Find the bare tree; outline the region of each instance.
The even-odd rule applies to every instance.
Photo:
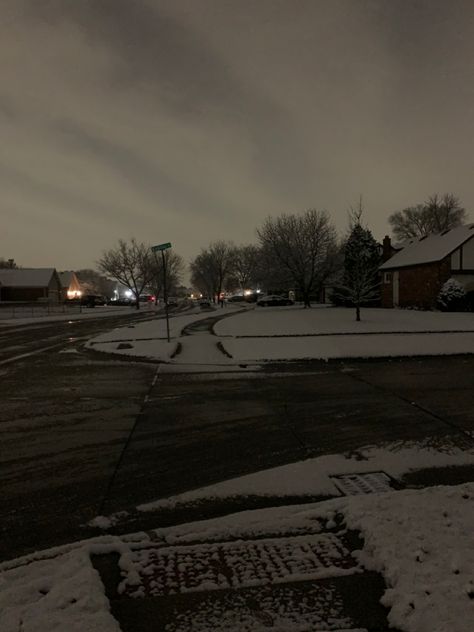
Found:
[[[128,243],[124,240],[119,240],[118,245],[114,248],[104,252],[102,257],[98,262],[99,269],[117,280],[132,291],[136,301],[136,308],[139,309],[140,305],[139,298],[143,291],[152,281],[155,269],[151,251],[149,246],[143,243],[138,243],[134,237]]]
[[[113,296],[114,286],[115,288],[115,282],[93,269],[83,269],[75,271],[75,273],[83,290],[88,294],[97,294],[109,297]]]
[[[258,278],[259,260],[261,256],[261,250],[255,245],[245,245],[234,248],[232,255],[232,275],[235,285],[242,291],[258,282]]]
[[[461,205],[459,199],[452,194],[445,194],[442,196],[435,194],[428,198],[425,203],[403,209],[392,214],[388,220],[392,228],[395,237],[402,241],[407,239],[420,238],[433,233],[440,233],[463,224],[466,219],[466,211]]]
[[[192,282],[202,292],[208,294],[210,298],[214,301],[219,298],[226,283],[230,278],[233,268],[233,259],[234,247],[231,242],[219,241],[211,243],[207,249],[203,249],[199,255],[191,262]]]
[[[190,264],[191,274],[191,283],[196,288],[204,295],[210,298],[213,296],[215,284],[213,271],[209,255],[206,251],[202,251]]]
[[[284,214],[276,218],[269,217],[257,232],[262,248],[269,263],[273,261],[275,270],[279,267],[290,276],[296,289],[301,293],[305,307],[311,307],[311,296],[315,291],[319,291],[326,279],[334,272],[337,250],[336,232],[326,212],[309,209],[303,215],[290,214]]]
[[[168,296],[176,293],[176,289],[180,282],[185,270],[185,266],[183,258],[177,253],[168,248],[164,253],[166,273],[166,286]],[[159,257],[155,257],[153,263],[153,277],[149,284],[153,291],[156,297],[162,296],[164,288],[164,272],[161,254]]]

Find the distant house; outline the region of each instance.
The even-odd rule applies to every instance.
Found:
[[[454,278],[462,284],[467,291],[474,290],[474,224],[469,224],[434,235],[430,235],[410,242],[379,266],[382,274],[382,307],[416,307],[428,309],[433,308],[442,285],[450,278]],[[385,238],[384,244],[387,254],[389,247],[389,238]]]
[[[80,283],[76,275],[73,271],[64,271],[59,273],[60,283],[61,281],[62,297],[64,299],[79,299],[82,295],[82,288]]]
[[[61,299],[61,283],[58,274],[54,268],[44,268],[30,269],[24,268],[22,269],[0,269],[0,301],[24,302],[39,301],[44,301],[58,303]]]

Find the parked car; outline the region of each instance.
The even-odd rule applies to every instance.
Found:
[[[202,308],[211,307],[211,303],[209,299],[205,298],[203,298],[199,300],[199,306]]]
[[[106,305],[108,301],[105,297],[100,295],[95,295],[87,294],[82,296],[81,301],[81,305],[89,307],[94,307],[97,305],[102,305],[100,306]]]
[[[258,299],[257,304],[259,306],[287,306],[295,304],[291,299],[278,295],[268,295],[262,297]]]
[[[245,296],[243,295],[233,295],[226,300],[229,302],[242,302],[246,300]]]
[[[168,307],[177,307],[178,305],[178,299],[173,297],[168,297],[167,301]]]

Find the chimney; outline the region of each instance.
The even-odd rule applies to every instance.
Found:
[[[383,262],[384,262],[391,258],[393,254],[393,250],[390,237],[386,235],[383,240],[382,245],[383,243],[382,258]]]

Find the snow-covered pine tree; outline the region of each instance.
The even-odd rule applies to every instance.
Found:
[[[378,245],[370,230],[363,227],[361,221],[362,207],[361,204],[357,212],[353,212],[351,231],[344,247],[344,271],[343,284],[340,289],[341,296],[356,308],[356,320],[360,322],[360,309],[362,304],[379,299],[379,275],[378,270],[381,258]]]

